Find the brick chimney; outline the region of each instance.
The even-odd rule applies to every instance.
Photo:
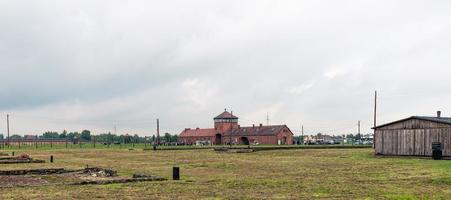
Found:
[[[262,123],[259,124],[260,128],[264,125]]]
[[[437,117],[440,118],[441,116],[441,111],[437,111]]]
[[[255,124],[253,124],[252,127],[255,128]]]

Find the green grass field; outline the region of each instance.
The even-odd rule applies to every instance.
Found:
[[[29,187],[0,188],[0,199],[117,199],[451,199],[451,161],[436,161],[428,159],[403,157],[375,157],[370,148],[352,149],[299,149],[264,151],[244,154],[218,153],[210,149],[188,150],[144,151],[140,149],[131,150],[114,148],[105,149],[42,149],[38,150],[30,149],[13,149],[17,153],[28,153],[34,158],[48,160],[50,155],[54,155],[56,163],[32,164],[20,164],[0,165],[0,170],[15,169],[61,167],[70,168],[81,168],[87,165],[114,168],[121,175],[128,175],[139,172],[171,177],[172,166],[176,165],[181,168],[182,181],[147,182],[122,184],[76,186],[52,185]],[[0,152],[12,152],[3,148]]]

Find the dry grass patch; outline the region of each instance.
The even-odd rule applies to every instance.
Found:
[[[0,189],[0,199],[99,199],[106,198],[129,199],[293,199],[451,199],[451,161],[435,161],[427,159],[402,157],[398,158],[374,157],[371,149],[306,149],[263,151],[245,154],[235,154],[217,153],[212,150],[150,151],[119,149],[58,149],[60,150],[23,151],[38,159],[48,159],[50,155],[54,155],[56,163],[14,164],[0,167],[7,169],[42,168],[56,167],[75,168],[94,166],[113,168],[121,175],[129,176],[136,172],[149,173],[170,178],[173,164],[181,167],[181,181],[150,182],[84,186],[49,186]]]

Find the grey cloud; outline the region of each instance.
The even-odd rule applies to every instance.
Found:
[[[451,110],[445,102],[451,99],[447,88],[451,83],[449,78],[451,18],[451,4],[446,1],[358,1],[229,1],[225,2],[205,1],[172,1],[168,2],[142,1],[125,2],[121,1],[35,1],[29,2],[1,1],[0,9],[0,113],[13,112],[22,123],[15,131],[23,133],[66,128],[80,129],[86,126],[98,131],[109,131],[114,123],[125,123],[124,130],[150,135],[155,126],[151,123],[157,116],[165,120],[167,130],[173,132],[188,126],[211,127],[211,118],[225,107],[233,109],[246,124],[264,122],[266,112],[270,112],[272,123],[287,123],[296,131],[302,122],[314,132],[352,125],[360,119],[368,132],[372,122],[372,94],[375,89],[380,90],[380,122],[415,114],[432,114],[436,109]],[[45,124],[32,121],[46,121],[35,117],[20,119],[20,116],[50,116]],[[92,120],[86,124],[83,119]],[[131,119],[136,123],[125,122]]]

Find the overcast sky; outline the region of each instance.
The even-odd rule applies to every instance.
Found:
[[[372,1],[265,1],[261,0],[249,1],[184,1],[92,1],[32,1],[0,0],[0,125],[0,132],[6,133],[6,113],[11,115],[11,134],[36,134],[46,131],[80,131],[87,128],[95,133],[112,131],[115,124],[119,133],[136,133],[142,135],[155,134],[155,119],[160,118],[163,132],[178,133],[185,127],[213,127],[213,118],[227,108],[239,117],[241,126],[266,123],[266,116],[269,112],[270,124],[287,124],[297,136],[303,123],[307,135],[315,133],[342,134],[357,131],[357,121],[361,119],[363,132],[369,132],[372,125],[374,90],[379,91],[378,122],[383,123],[414,115],[435,115],[437,110],[442,110],[444,115],[451,116],[451,1],[445,1],[382,0]]]

